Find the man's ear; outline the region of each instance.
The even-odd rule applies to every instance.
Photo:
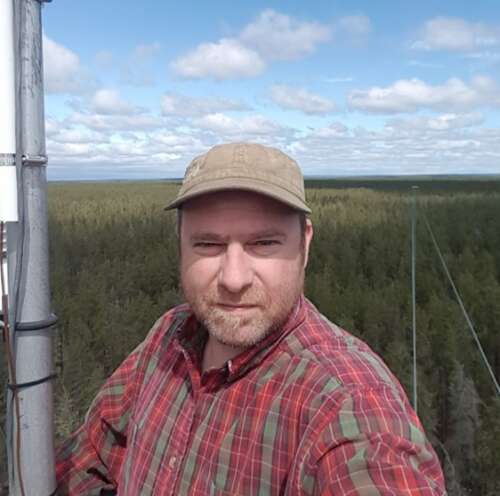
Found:
[[[305,225],[304,238],[304,268],[306,268],[308,262],[309,250],[311,241],[313,237],[313,228],[311,220],[307,217]]]

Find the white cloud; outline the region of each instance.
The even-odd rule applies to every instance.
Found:
[[[101,133],[84,128],[68,128],[64,127],[59,129],[57,133],[50,134],[50,139],[56,142],[66,144],[64,143],[81,144],[92,144],[104,142],[107,140],[107,136]]]
[[[139,44],[132,50],[131,57],[132,60],[139,61],[150,58],[159,53],[161,46],[159,42],[156,42],[148,44]]]
[[[101,115],[130,115],[142,113],[144,109],[133,105],[123,100],[117,91],[112,89],[100,89],[95,92],[91,100],[90,105],[91,111]]]
[[[88,143],[62,143],[49,141],[47,145],[51,155],[51,162],[53,161],[57,162],[60,157],[63,157],[67,160],[79,159],[82,160],[88,159],[92,160],[93,152],[97,147]]]
[[[144,131],[156,129],[163,127],[166,123],[163,119],[153,116],[145,114],[131,115],[110,115],[92,114],[81,112],[76,112],[68,117],[68,121],[72,124],[82,125],[94,130],[101,131],[115,132],[124,131]]]
[[[120,83],[127,85],[138,87],[149,87],[153,85],[155,81],[155,79],[150,69],[145,67],[141,65],[135,65],[130,63],[124,65],[120,70]]]
[[[174,153],[170,153],[162,152],[160,153],[156,153],[151,155],[151,159],[153,163],[166,163],[178,160],[182,156]]]
[[[45,120],[45,133],[47,137],[50,137],[55,134],[59,132],[60,128],[60,121],[52,117],[48,116],[47,116]]]
[[[206,150],[206,147],[200,138],[190,134],[186,134],[164,130],[159,130],[148,135],[149,145],[154,153],[162,153],[166,152],[171,153],[175,153],[190,157],[186,161],[186,162],[196,154]]]
[[[49,138],[47,145],[51,158],[51,163],[56,164],[102,164],[124,166],[130,164],[147,166],[151,164],[168,163],[187,154],[189,157],[205,148],[196,138],[186,137],[181,134],[172,136],[164,142],[158,139],[159,134],[128,135],[126,136],[114,134],[98,141],[59,141]]]
[[[382,130],[371,130],[361,127],[348,128],[343,123],[335,122],[328,126],[314,130],[290,142],[288,148],[301,165],[306,174],[332,175],[396,174],[481,173],[498,173],[498,162],[500,158],[500,129],[489,129],[473,124],[480,116],[472,115],[445,115],[432,119],[405,119],[391,120]]]
[[[83,178],[110,177],[146,177],[180,176],[186,164],[196,155],[200,154],[213,144],[213,140],[205,144],[202,132],[199,137],[192,134],[194,130],[167,129],[165,120],[155,129],[149,129],[144,126],[144,116],[131,117],[127,116],[103,116],[74,114],[70,118],[61,120],[49,117],[46,122],[47,134],[47,146],[51,164],[51,177]],[[119,131],[128,127],[128,131]]]
[[[204,116],[193,121],[194,125],[199,127],[216,133],[220,133],[227,136],[252,136],[265,135],[271,133],[277,133],[282,130],[282,126],[275,122],[263,116],[259,115],[243,117],[239,119],[233,118],[221,113],[217,113]]]
[[[493,51],[485,50],[480,52],[471,52],[464,55],[465,58],[473,59],[484,62],[494,64],[500,61],[500,51]]]
[[[271,88],[271,97],[274,102],[285,109],[289,109],[298,110],[310,115],[315,114],[325,114],[333,112],[335,110],[335,106],[334,102],[318,95],[311,93],[304,89],[300,88],[293,88],[283,85],[276,85]]]
[[[185,151],[190,149],[194,146],[200,146],[200,141],[192,136],[183,136],[162,130],[155,133],[150,136],[155,143],[166,146],[170,149],[172,149],[178,152],[181,151]]]
[[[408,61],[408,65],[416,67],[429,68],[438,68],[442,67],[442,65],[437,63],[418,60],[413,59]]]
[[[144,119],[152,117],[142,115],[132,116],[75,114],[64,120],[49,118],[46,123],[48,152],[51,158],[51,177],[57,170],[66,177],[77,174],[81,177],[133,177],[137,178],[181,176],[186,165],[193,157],[202,153],[215,144],[243,139],[276,146],[291,153],[298,161],[305,173],[330,175],[423,173],[497,172],[500,159],[500,129],[485,128],[480,114],[475,112],[463,113],[446,113],[433,116],[411,116],[407,118],[389,119],[384,127],[376,131],[358,126],[349,126],[337,120],[326,126],[300,133],[258,114],[237,119],[221,113],[207,115],[195,120],[192,126],[172,127],[167,120],[157,120],[152,127],[144,126]]]
[[[429,118],[427,124],[428,128],[433,130],[440,131],[452,129],[457,129],[476,126],[482,124],[484,120],[481,114],[477,112],[471,112],[473,113],[459,114],[443,114],[436,117]]]
[[[288,16],[277,12],[271,9],[265,9],[255,21],[247,25],[242,31],[240,35],[242,42],[258,51],[262,57],[268,60],[291,60],[300,58],[310,54],[315,50],[317,45],[331,39],[332,27],[316,22],[309,22],[299,21]]]
[[[326,42],[331,38],[332,27],[315,22],[306,22],[300,21],[270,9],[266,9],[258,16],[256,20],[244,27],[239,35],[233,38],[223,38],[216,42],[208,42],[200,44],[193,50],[175,60],[170,66],[173,72],[184,78],[193,79],[211,78],[216,80],[239,79],[256,77],[264,71],[268,61],[277,60],[294,60],[310,54],[315,51],[318,44]]]
[[[174,61],[171,66],[172,70],[181,77],[192,79],[212,78],[217,80],[234,79],[254,77],[262,73],[265,68],[265,64],[257,52],[246,47],[238,41],[233,39],[224,38],[215,43],[202,43],[192,51]]]
[[[421,30],[419,39],[415,41],[411,46],[416,49],[430,50],[469,51],[500,45],[500,25],[496,25],[478,22],[473,23],[460,18],[448,17],[436,17],[427,21]]]
[[[185,165],[194,154],[198,154],[207,148],[204,142],[207,132],[192,129],[185,124],[181,127],[164,117],[155,116],[124,101],[116,90],[102,89],[94,93],[90,99],[79,99],[79,108],[61,120],[51,116],[46,119],[47,148],[51,158],[51,163],[66,177],[72,175],[71,171],[80,164],[86,166],[76,174],[84,177],[101,176],[99,171],[90,172],[86,167],[103,165],[107,168],[107,176],[115,177],[126,176],[131,173],[129,167],[134,168],[134,178],[149,173],[170,175],[161,169],[162,165],[174,166]],[[176,169],[175,175],[180,175],[181,170]]]
[[[163,115],[168,115],[184,117],[197,117],[213,113],[228,111],[238,111],[247,110],[250,108],[241,102],[225,98],[218,97],[196,98],[173,93],[166,93],[161,100],[161,109]]]
[[[130,53],[126,60],[119,69],[120,78],[120,82],[124,84],[139,87],[143,87],[152,86],[155,81],[154,57],[160,52],[161,46],[159,42],[154,42],[147,44],[145,43],[136,45]]]
[[[339,122],[332,122],[329,126],[323,127],[313,130],[309,135],[320,138],[336,138],[346,136],[348,136],[349,131],[347,127],[343,124]]]
[[[112,52],[107,50],[103,50],[96,53],[95,58],[96,63],[101,66],[106,67],[112,64],[113,62],[114,57]]]
[[[85,80],[84,72],[81,66],[79,57],[73,52],[62,45],[57,43],[45,35],[43,35],[44,78],[44,85],[47,93],[69,93],[76,94],[80,93],[84,90]]]
[[[500,104],[500,89],[494,80],[485,76],[475,76],[468,84],[457,78],[452,78],[441,85],[432,86],[418,79],[400,80],[387,87],[376,87],[366,90],[353,90],[348,97],[349,108],[375,113],[391,113],[414,112],[420,109],[427,109],[451,111],[458,110],[465,110],[481,106],[495,106]]]
[[[404,119],[391,119],[387,121],[386,127],[393,129],[404,130],[412,132],[417,131],[427,131],[440,132],[456,129],[461,129],[481,125],[484,120],[482,115],[478,112],[462,113],[463,114],[451,113],[442,114],[432,117],[420,116]]]
[[[338,21],[336,25],[338,29],[354,37],[365,37],[372,31],[372,27],[370,19],[365,15],[354,15],[343,17]]]
[[[351,76],[342,76],[338,77],[326,77],[322,80],[328,83],[333,83],[335,84],[340,83],[344,83],[353,82],[354,80],[355,79]]]

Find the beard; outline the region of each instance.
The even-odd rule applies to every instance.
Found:
[[[229,292],[215,283],[206,289],[196,288],[181,274],[181,282],[184,295],[198,320],[204,325],[211,337],[224,345],[236,348],[248,348],[258,343],[285,323],[303,290],[304,276],[303,265],[298,266],[285,275],[281,283],[271,289],[267,289],[260,284],[252,286],[240,294],[236,295]],[[233,305],[249,305],[249,308],[236,312],[223,307],[221,303]]]

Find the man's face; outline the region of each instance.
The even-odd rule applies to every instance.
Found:
[[[304,273],[310,241],[312,237],[312,227],[308,219],[302,235],[298,214],[280,203],[258,194],[239,191],[208,194],[190,201],[183,207],[180,234],[180,248],[181,282],[184,295],[197,317],[206,327],[211,337],[223,344],[238,348],[252,346],[282,324],[287,318],[303,289]]]

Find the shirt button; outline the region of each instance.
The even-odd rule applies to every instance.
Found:
[[[171,456],[173,457],[170,457],[168,464],[170,468],[170,469],[174,469],[174,468],[176,464],[177,460],[176,456]]]

